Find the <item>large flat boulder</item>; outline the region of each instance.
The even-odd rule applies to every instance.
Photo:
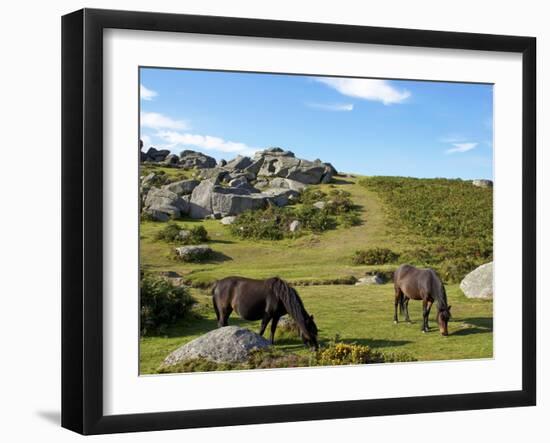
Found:
[[[249,189],[243,188],[227,188],[217,184],[212,180],[203,180],[193,191],[191,195],[189,215],[193,218],[197,219],[204,218],[213,214],[220,214],[224,216],[228,216],[237,215],[245,211],[265,208],[267,200],[266,196],[257,192],[253,192]]]
[[[189,205],[187,201],[183,199],[177,194],[167,189],[152,188],[147,194],[143,206],[143,211],[156,220],[165,221],[171,218],[179,218],[183,215],[188,213],[189,209]]]
[[[196,151],[190,150],[185,150],[180,153],[179,160],[179,166],[187,169],[194,168],[212,168],[216,167],[216,161],[214,158],[202,153]]]
[[[459,286],[467,298],[493,298],[493,261],[480,266],[465,276]]]
[[[191,194],[195,187],[200,184],[200,180],[187,179],[189,180],[183,180],[175,182],[169,184],[164,186],[163,188],[175,193],[180,196],[187,195]]]
[[[324,163],[319,160],[311,161],[296,158],[294,154],[290,151],[285,151],[280,148],[270,148],[255,154],[255,162],[262,165],[256,175],[267,177],[278,177],[290,179],[305,184],[311,184],[328,183],[332,178],[336,171],[332,165]]]
[[[253,163],[252,159],[250,157],[238,155],[236,158],[226,163],[224,167],[227,169],[232,170],[243,170],[248,167]]]
[[[178,348],[166,357],[162,365],[163,367],[170,366],[185,361],[201,358],[219,363],[241,363],[246,361],[254,350],[269,348],[270,344],[265,338],[247,329],[234,326],[226,326],[209,332]]]
[[[170,151],[168,150],[158,150],[154,147],[150,147],[147,151],[146,153],[141,152],[141,156],[140,157],[141,161],[154,162],[163,162],[170,153]]]

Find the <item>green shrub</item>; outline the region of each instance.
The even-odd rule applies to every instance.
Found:
[[[458,283],[470,272],[479,266],[478,262],[470,258],[455,258],[453,259],[444,261],[434,268],[442,280],[449,283]]]
[[[261,210],[253,211],[247,211],[239,215],[236,219],[234,223],[230,225],[231,232],[238,237],[243,238],[270,240],[281,240],[288,232],[288,226],[291,221],[291,215],[289,211],[276,207],[272,206],[262,211]]]
[[[181,226],[175,222],[168,222],[165,227],[158,231],[155,237],[158,240],[163,240],[167,242],[173,243],[177,242],[178,244],[189,245],[200,244],[209,241],[208,231],[201,225],[193,226],[191,229],[185,226]],[[181,235],[182,231],[187,231],[187,235],[183,236]]]
[[[148,275],[142,276],[140,287],[140,331],[142,335],[159,334],[164,333],[167,327],[188,314],[191,308],[196,302],[185,287],[176,287],[164,279]]]
[[[332,215],[337,215],[349,213],[354,210],[355,206],[351,198],[351,194],[345,190],[339,189],[332,189],[329,193],[328,198],[324,201],[326,201],[326,206],[325,208],[328,213]]]
[[[335,343],[319,351],[317,355],[317,361],[319,365],[341,365],[356,364],[379,363],[383,362],[383,358],[381,354],[375,351],[372,351],[370,347],[362,345],[342,343]]]
[[[394,263],[399,258],[399,254],[396,253],[386,248],[373,248],[365,250],[356,250],[352,259],[353,264],[358,265],[380,265],[390,263]]]
[[[157,240],[163,240],[169,242],[175,242],[178,237],[179,233],[182,229],[179,224],[172,221],[173,222],[168,222],[165,226],[156,233],[155,238]]]
[[[205,227],[201,225],[196,225],[198,226],[193,226],[190,230],[190,235],[189,240],[187,240],[186,244],[195,244],[204,243],[210,240],[209,239],[208,233]]]
[[[322,232],[335,227],[336,225],[335,219],[328,214],[325,210],[321,210],[311,205],[303,205],[302,207],[295,209],[294,214],[297,219],[301,222],[303,227],[317,233]]]
[[[316,202],[321,201],[326,201],[327,194],[321,190],[317,188],[313,187],[309,187],[305,189],[300,195],[297,201],[306,205],[311,205]]]

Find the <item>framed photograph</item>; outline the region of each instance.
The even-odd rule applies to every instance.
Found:
[[[62,157],[63,161],[62,426],[83,434],[93,434],[523,406],[536,404],[536,259],[535,38],[203,16],[84,9],[62,17]]]

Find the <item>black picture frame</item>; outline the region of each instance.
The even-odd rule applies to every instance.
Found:
[[[417,30],[192,15],[83,9],[62,17],[62,426],[82,434],[95,434],[312,420],[525,406],[536,405],[536,38],[525,37]],[[523,75],[522,120],[523,189],[522,326],[522,390],[478,393],[264,406],[106,416],[103,412],[102,273],[103,260],[102,211],[103,174],[102,121],[103,31],[108,28],[307,40],[508,52],[522,54]]]

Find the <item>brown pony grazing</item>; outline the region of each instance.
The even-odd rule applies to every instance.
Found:
[[[318,331],[312,315],[307,313],[302,302],[295,289],[291,287],[284,281],[277,277],[264,280],[257,280],[240,277],[227,277],[214,283],[212,290],[213,304],[218,322],[218,327],[227,326],[229,316],[233,310],[244,320],[261,320],[261,326],[259,334],[263,334],[271,319],[271,341],[273,345],[275,331],[279,320],[283,315],[288,314],[294,319],[299,328],[302,339],[305,345],[318,350],[317,335]]]
[[[395,304],[394,322],[398,323],[397,308],[399,304],[401,315],[405,314],[405,321],[410,322],[408,307],[409,299],[422,300],[423,304],[423,321],[422,332],[429,332],[428,319],[431,307],[435,300],[438,309],[437,320],[440,332],[444,336],[448,336],[448,322],[451,317],[451,306],[447,304],[447,297],[444,285],[433,269],[419,269],[409,265],[402,265],[394,272]]]

